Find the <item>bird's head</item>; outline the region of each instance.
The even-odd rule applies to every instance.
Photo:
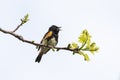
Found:
[[[55,25],[52,25],[49,29],[49,31],[52,31],[56,34],[58,34],[61,29],[59,28],[62,28]]]

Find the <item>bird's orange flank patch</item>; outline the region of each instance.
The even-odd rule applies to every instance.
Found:
[[[52,31],[50,31],[46,34],[45,39],[52,36]]]

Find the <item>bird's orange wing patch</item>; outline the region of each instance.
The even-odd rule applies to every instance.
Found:
[[[52,36],[52,31],[50,31],[46,34],[45,39]]]

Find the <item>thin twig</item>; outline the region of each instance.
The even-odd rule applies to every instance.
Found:
[[[23,24],[22,20],[21,23],[11,32],[16,32]]]
[[[11,32],[13,32],[17,31],[22,25],[26,23],[29,19],[28,20],[29,15],[27,13],[22,20],[21,18],[21,23]]]

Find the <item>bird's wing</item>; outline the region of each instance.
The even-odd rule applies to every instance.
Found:
[[[53,32],[52,31],[48,31],[44,36],[40,43],[41,44],[45,45],[43,44],[46,42],[43,42],[47,40],[45,39],[47,39],[51,37],[52,37]],[[40,47],[40,45],[38,49],[39,51]]]

